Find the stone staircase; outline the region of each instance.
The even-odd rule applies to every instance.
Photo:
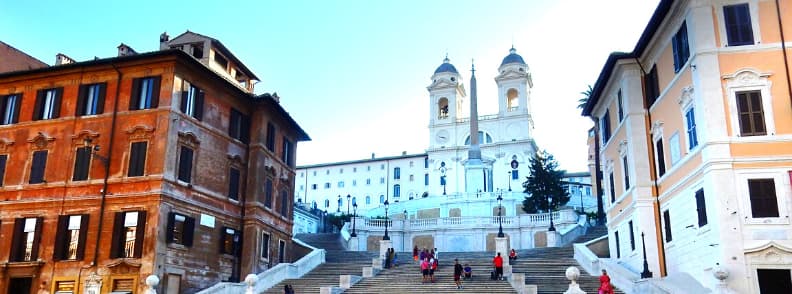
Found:
[[[412,252],[398,252],[399,266],[383,270],[376,276],[362,280],[343,293],[390,293],[394,294],[411,293],[516,293],[508,281],[496,281],[490,280],[491,262],[491,253],[485,252],[441,252],[439,265],[435,275],[435,283],[422,283],[422,276],[418,263],[412,260]],[[463,265],[467,262],[472,267],[473,278],[469,280],[463,280],[463,290],[458,290],[453,280],[454,258],[459,258],[459,263]]]

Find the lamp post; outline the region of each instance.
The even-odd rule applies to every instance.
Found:
[[[553,217],[552,212],[553,214],[552,207],[552,198],[548,197],[550,196],[545,196],[548,198],[548,210],[550,221],[550,225],[548,229],[548,231],[556,231],[553,221]]]
[[[352,220],[353,224],[353,228],[352,232],[350,236],[352,237],[356,237],[356,227],[355,223],[356,215],[356,210],[358,205],[355,203],[351,206],[353,206],[353,216]]]
[[[645,240],[645,236],[643,232],[641,234],[642,239],[643,255],[643,270],[641,273],[641,279],[650,278],[654,275],[652,273],[648,268],[648,264],[646,255]]]
[[[502,219],[501,215],[502,203],[503,198],[502,197],[502,192],[499,192],[497,200],[498,202],[499,207],[498,214],[499,229],[497,237],[501,238],[505,237],[505,236],[502,229]]]
[[[347,215],[350,214],[349,208],[350,208],[351,195],[348,194],[346,198],[347,198]]]
[[[440,173],[441,171],[441,184],[443,187],[443,195],[446,195],[446,171],[445,162],[441,162]]]
[[[579,194],[580,200],[580,204],[581,214],[584,214],[583,201],[583,196],[581,186],[577,185],[575,187],[575,191]]]
[[[338,195],[338,199],[337,201],[338,205],[337,209],[337,213],[340,213],[341,212],[340,209],[342,201],[341,196],[342,195]]]
[[[389,201],[386,199],[384,203],[385,215],[385,232],[383,238],[383,240],[390,240],[390,238],[388,234],[388,224],[389,222],[388,215]]]

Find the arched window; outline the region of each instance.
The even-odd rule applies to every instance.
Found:
[[[449,109],[448,103],[448,99],[444,97],[443,97],[438,100],[438,119],[444,119],[448,117]]]
[[[371,198],[368,194],[365,199],[365,204],[367,205],[371,204]]]
[[[379,201],[382,205],[385,201],[385,197],[384,195],[380,195],[380,201]]]
[[[519,98],[519,93],[516,89],[512,88],[507,91],[507,92],[506,96],[508,108],[507,110],[510,111],[514,111],[518,109],[519,105],[519,101],[518,96]]]
[[[489,144],[493,142],[491,135],[483,131],[478,131],[479,144]],[[468,136],[465,141],[465,145],[470,145],[470,136]]]
[[[329,208],[330,204],[330,203],[329,199],[326,199],[325,202],[325,208]]]
[[[393,188],[393,194],[396,198],[400,197],[400,186],[399,184],[395,184]]]

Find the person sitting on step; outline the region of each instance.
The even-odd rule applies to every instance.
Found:
[[[472,279],[472,269],[469,264],[465,264],[464,269],[464,278],[467,279]]]

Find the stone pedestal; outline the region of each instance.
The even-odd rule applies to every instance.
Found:
[[[374,269],[381,270],[383,269],[383,259],[377,258],[373,258],[372,261],[372,266]]]
[[[570,280],[570,283],[567,291],[564,292],[564,294],[585,294],[585,292],[581,290],[577,281],[580,276],[580,270],[573,266],[572,267],[568,267],[565,272],[566,277]]]
[[[373,277],[374,275],[374,268],[372,267],[363,267],[362,272],[362,277],[365,278]]]
[[[387,250],[392,247],[392,241],[390,240],[380,240],[379,243],[380,247],[379,248],[379,257],[384,263],[387,254]]]
[[[355,237],[350,237],[349,241],[348,242],[348,250],[351,251],[360,251],[359,244],[359,239],[356,235]]]
[[[558,243],[559,235],[558,231],[547,231],[546,234],[547,247],[558,247],[559,245]]]
[[[538,286],[536,285],[525,285],[524,291],[523,294],[537,294],[538,292]]]
[[[503,271],[503,277],[507,279],[508,279],[511,277],[512,273],[512,266],[508,264],[504,264]]]
[[[496,256],[498,252],[499,254],[500,252],[502,258],[503,258],[505,263],[508,261],[509,249],[508,239],[505,237],[496,237],[495,240],[495,246]]]
[[[344,289],[348,289],[351,288],[352,280],[352,276],[350,275],[340,275],[339,287]]]
[[[509,281],[513,288],[519,292],[517,293],[521,293],[524,288],[525,284],[525,273],[513,273],[510,278]]]

